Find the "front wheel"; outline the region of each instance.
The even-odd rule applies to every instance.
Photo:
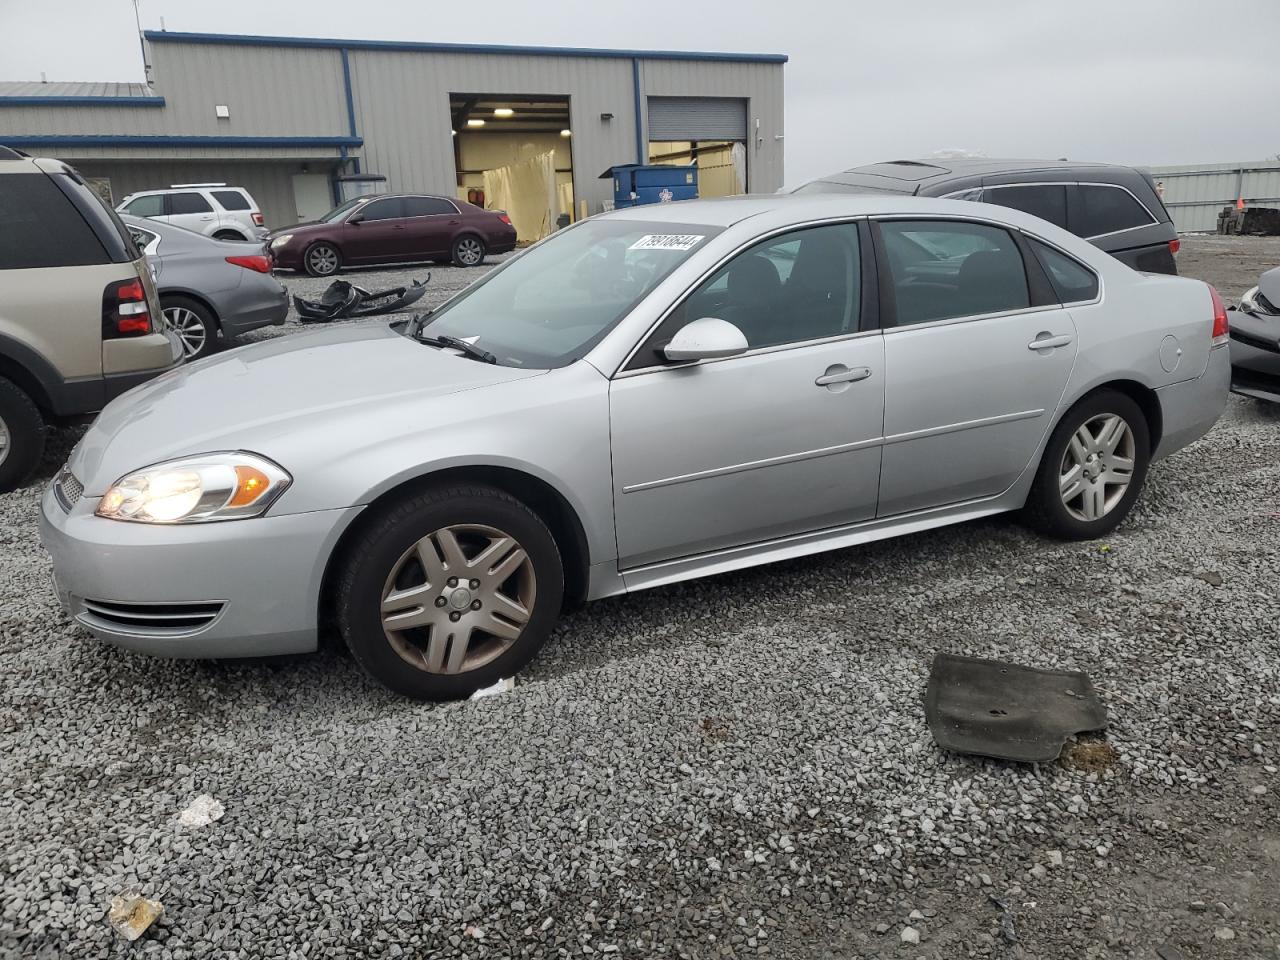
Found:
[[[346,552],[338,583],[336,610],[339,628],[355,659],[371,677],[398,693],[420,700],[460,699],[513,674],[531,660],[553,629],[563,598],[563,570],[556,542],[541,519],[521,502],[496,488],[466,486],[437,488],[413,495],[381,513]]]
[[[1024,511],[1024,518],[1044,532],[1061,539],[1082,540],[1098,538],[1114,530],[1130,512],[1145,479],[1150,461],[1150,435],[1147,420],[1138,404],[1118,391],[1104,390],[1085,398],[1065,415],[1050,437]]]
[[[0,377],[0,493],[11,491],[20,485],[37,466],[44,450],[46,439],[45,423],[39,409],[26,392],[7,379]]]
[[[452,262],[459,267],[472,267],[482,264],[486,253],[485,245],[478,237],[470,235],[458,238],[454,243],[452,249]]]
[[[337,249],[328,243],[316,243],[307,249],[303,257],[305,270],[309,275],[317,277],[327,277],[336,273],[341,265],[341,257]]]

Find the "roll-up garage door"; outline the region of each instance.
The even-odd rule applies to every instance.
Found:
[[[648,140],[657,141],[747,140],[746,99],[697,97],[680,98],[664,97],[649,97],[648,102]]]

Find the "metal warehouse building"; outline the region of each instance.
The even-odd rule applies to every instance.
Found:
[[[783,63],[782,55],[529,47],[144,32],[142,36],[150,84],[0,83],[0,143],[70,161],[117,202],[129,193],[183,183],[224,182],[248,187],[273,227],[322,215],[342,196],[376,187],[378,192],[422,191],[482,200],[476,190],[547,189],[560,212],[575,217],[607,208],[613,199],[613,182],[600,176],[610,166],[633,162],[698,163],[703,195],[774,191],[783,179]]]

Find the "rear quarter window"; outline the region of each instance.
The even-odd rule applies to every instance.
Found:
[[[1069,219],[1069,229],[1078,236],[1089,238],[1145,226],[1156,222],[1152,216],[1130,192],[1117,186],[1081,183],[1071,187],[1069,193],[1072,203]]]
[[[1068,255],[1033,238],[1027,237],[1035,254],[1044,268],[1057,295],[1063,304],[1091,301],[1098,296],[1099,286],[1097,276],[1089,269]]]
[[[251,209],[251,205],[244,195],[237,191],[213,191],[212,195],[219,205],[226,211],[246,211]]]
[[[0,269],[24,269],[102,264],[113,262],[103,244],[72,201],[47,174],[0,174]]]

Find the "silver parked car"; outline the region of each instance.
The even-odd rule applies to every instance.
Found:
[[[263,244],[213,239],[179,227],[125,214],[121,216],[136,241],[146,252],[161,300],[164,319],[181,339],[187,360],[202,358],[213,350],[219,336],[229,338],[263,326],[284,324],[288,311],[287,289],[273,276],[274,261]]]
[[[1225,310],[1209,286],[1194,280],[1139,274],[1080,238],[1019,211],[976,203],[889,196],[733,198],[634,208],[582,221],[516,256],[429,315],[409,323],[372,323],[262,343],[179,369],[119,399],[103,412],[43,497],[43,540],[52,554],[60,598],[80,625],[117,645],[166,656],[233,657],[314,650],[319,623],[332,616],[361,666],[391,689],[418,698],[459,698],[515,672],[536,654],[564,605],[1014,510],[1053,536],[1084,539],[1109,533],[1131,509],[1151,463],[1204,435],[1225,408],[1229,376]]]

